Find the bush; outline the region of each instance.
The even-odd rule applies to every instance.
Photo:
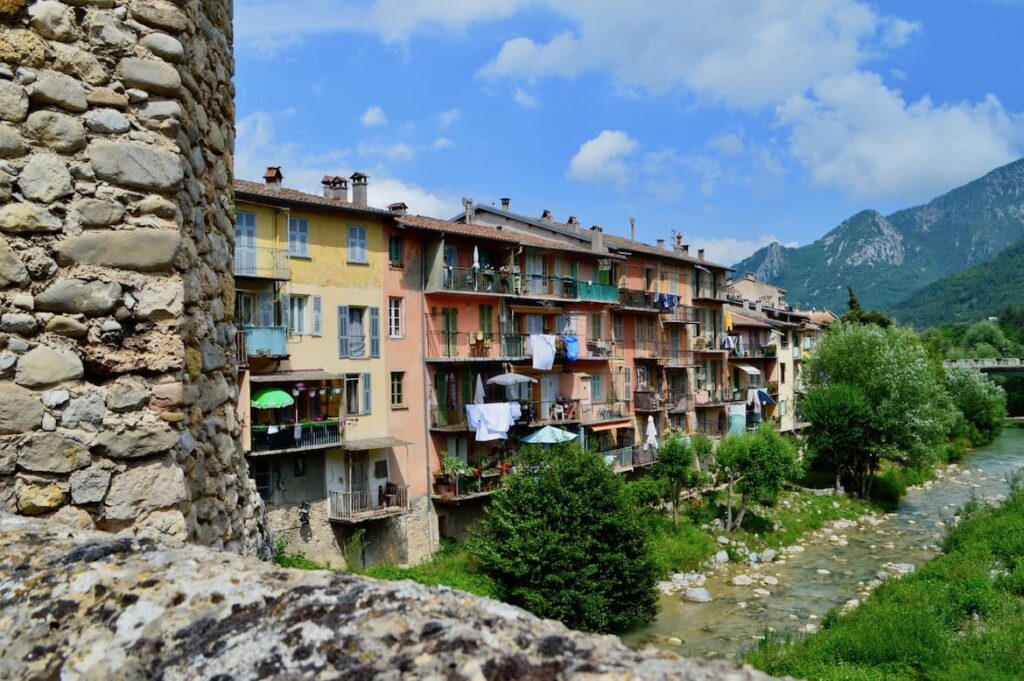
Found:
[[[332,569],[329,563],[321,563],[308,558],[302,551],[289,552],[286,542],[282,539],[278,539],[275,544],[274,563],[281,567],[310,570],[328,570]]]
[[[870,498],[886,510],[894,510],[898,505],[900,500],[906,493],[906,486],[895,471],[890,470],[883,474],[874,476],[870,485]]]
[[[556,619],[573,628],[599,632],[620,631],[653,619],[657,611],[658,598],[654,587],[659,573],[651,552],[648,527],[626,488],[626,483],[595,454],[582,451],[577,444],[564,444],[545,449],[530,447],[520,450],[516,472],[508,477],[506,486],[496,495],[471,546],[480,559],[481,570],[494,581],[497,598],[525,608],[539,616]]]
[[[1007,414],[1007,400],[1005,391],[986,376],[979,371],[963,368],[952,368],[946,370],[945,385],[953,403],[959,412],[958,417],[952,428],[952,434],[956,437],[964,437],[976,446],[987,444],[993,441],[1002,430]]]

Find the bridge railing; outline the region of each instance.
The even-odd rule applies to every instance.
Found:
[[[1015,358],[997,358],[975,359],[962,359],[946,360],[944,363],[946,367],[970,368],[981,369],[999,368],[1024,367],[1024,358]]]

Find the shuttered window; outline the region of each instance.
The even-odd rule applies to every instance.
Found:
[[[363,389],[363,393],[362,414],[370,414],[372,410],[371,373],[365,373],[362,375]]]
[[[339,358],[345,358],[349,356],[349,348],[348,325],[349,310],[348,306],[338,306],[338,331],[339,353]]]
[[[289,256],[297,257],[309,257],[309,229],[308,220],[301,218],[289,218],[288,225]]]
[[[352,225],[348,225],[348,262],[353,263],[365,264],[368,263],[367,243],[367,231],[366,227]]]
[[[377,307],[370,307],[370,357],[380,357],[380,309]]]

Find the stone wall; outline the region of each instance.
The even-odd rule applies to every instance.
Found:
[[[517,608],[445,588],[428,588],[408,582],[381,582],[344,574],[287,570],[207,549],[148,538],[125,538],[83,530],[72,531],[53,522],[0,515],[0,602],[5,603],[0,638],[0,678],[180,679],[333,678],[358,679],[553,679],[578,678],[755,681],[770,677],[725,663],[682,659],[669,652],[628,649],[614,636],[594,636],[571,631],[556,622],[537,618]]]
[[[267,555],[265,516],[241,452],[235,402],[232,254],[233,238],[232,158],[234,127],[231,3],[227,0],[0,0],[0,509],[27,515],[51,514],[83,526],[161,534],[237,551]]]

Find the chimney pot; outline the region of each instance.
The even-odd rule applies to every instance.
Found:
[[[635,242],[636,238],[635,230],[636,222],[635,217],[629,217],[630,225],[630,240]]]
[[[511,201],[510,197],[502,197],[500,200],[503,211],[509,211],[510,207],[510,201]]]
[[[396,213],[400,215],[404,215],[408,212],[408,207],[406,203],[402,202],[396,202],[388,205],[388,210],[392,212]]]
[[[473,199],[470,197],[463,197],[462,201],[464,209],[464,222],[467,224],[473,224],[475,216],[475,211]]]
[[[545,208],[542,213],[541,219],[549,223],[553,221],[553,215],[551,211]]]
[[[657,239],[656,242],[658,248],[661,249],[665,249],[665,240],[663,239]]]
[[[338,176],[324,176],[322,181],[323,189],[323,194],[325,198],[346,202],[348,202],[348,182],[345,178]]]
[[[705,249],[701,248],[702,249],[698,249],[698,258],[702,260],[704,260],[705,253]]]
[[[603,232],[603,228],[599,225],[593,225],[590,229],[590,231],[594,232],[601,233]]]
[[[568,221],[567,219],[567,224],[578,227],[580,223],[579,222],[578,218],[575,216],[569,216]]]
[[[280,166],[268,166],[263,177],[267,186],[274,188],[281,188],[283,180],[283,174]]]
[[[683,236],[681,232],[676,232],[674,235],[674,246],[677,251],[682,249],[682,242]]]
[[[368,204],[368,175],[359,171],[355,171],[350,177],[352,184],[352,204],[359,207],[366,207]]]
[[[687,244],[683,244],[681,248],[684,255],[688,255],[689,253],[689,245]]]

